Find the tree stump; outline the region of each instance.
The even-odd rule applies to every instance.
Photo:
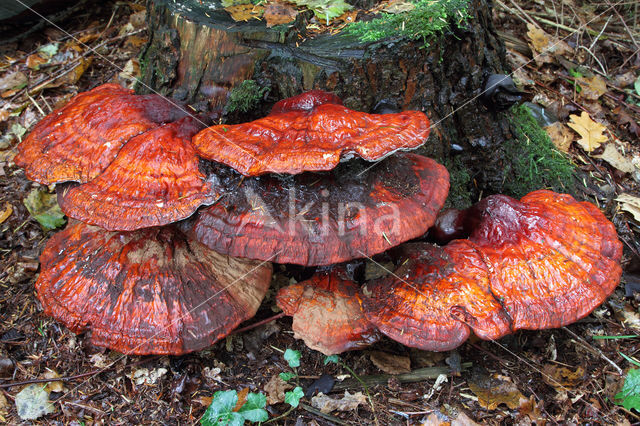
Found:
[[[504,142],[513,138],[507,114],[487,110],[478,97],[489,74],[506,72],[505,50],[492,25],[490,0],[470,0],[469,13],[472,17],[460,28],[454,28],[425,47],[423,41],[397,37],[367,44],[344,32],[308,37],[305,28],[311,13],[300,13],[293,24],[282,31],[282,25],[268,29],[264,21],[235,22],[221,6],[210,1],[188,0],[148,0],[148,18],[151,37],[142,55],[142,92],[153,90],[191,104],[198,110],[224,110],[231,89],[249,79],[266,89],[261,107],[252,114],[228,117],[232,121],[243,121],[266,113],[275,101],[313,89],[329,90],[341,97],[348,108],[371,112],[382,100],[403,109],[422,110],[429,116],[433,125],[431,135],[422,152],[451,167],[455,164],[468,174],[466,182],[470,191],[501,192],[505,178]]]

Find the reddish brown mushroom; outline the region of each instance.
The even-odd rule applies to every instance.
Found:
[[[192,136],[202,128],[199,122],[188,117],[175,122],[161,126],[133,138],[122,148],[117,157],[99,176],[87,183],[61,191],[58,198],[62,209],[68,216],[108,230],[127,231],[171,223],[190,216],[201,205],[214,203],[221,196],[216,185],[199,170],[199,160],[190,142]]]
[[[132,137],[156,127],[161,123],[174,121],[187,115],[183,110],[168,100],[158,95],[136,96],[132,91],[113,84],[106,84],[97,87],[90,91],[78,94],[63,107],[51,113],[36,125],[32,131],[18,147],[18,154],[15,158],[15,163],[25,169],[27,178],[45,184],[69,181],[86,182],[96,177],[112,162],[123,145]]]
[[[425,142],[430,130],[429,121],[424,113],[414,111],[377,115],[354,111],[342,106],[337,97],[329,93],[314,91],[278,102],[269,116],[252,122],[236,125],[219,125],[210,127],[199,133],[194,139],[195,146],[201,156],[227,165],[247,176],[254,176],[270,172],[296,174],[306,171],[329,171],[338,165],[341,156],[355,154],[366,160],[374,161],[396,151],[416,148]]]
[[[77,222],[51,237],[41,257],[41,272],[36,283],[37,295],[47,313],[75,332],[90,330],[92,343],[128,354],[181,354],[204,348],[225,336],[239,324],[255,314],[270,284],[271,268],[270,263],[231,258],[218,254],[197,243],[186,238],[173,227],[154,228],[128,233],[113,233]]]
[[[326,273],[318,273],[308,280],[281,289],[277,295],[277,304],[283,310],[285,314],[293,317],[293,329],[295,338],[303,339],[306,345],[327,355],[337,354],[345,351],[359,349],[367,346],[378,340],[380,336],[375,327],[368,321],[363,312],[358,298],[359,286],[351,280],[343,279],[336,270]]]
[[[446,350],[461,344],[472,330],[481,338],[494,339],[519,329],[542,329],[566,325],[587,315],[607,298],[618,284],[621,273],[620,263],[622,248],[614,227],[597,208],[587,202],[578,202],[568,195],[542,190],[527,195],[520,201],[504,196],[489,196],[469,211],[478,215],[477,220],[467,222],[476,224],[467,240],[455,240],[443,248],[422,244],[406,246],[399,268],[393,275],[366,285],[362,292],[364,310],[370,320],[385,334],[405,344],[428,350]]]
[[[192,237],[216,251],[233,256],[305,265],[326,265],[377,254],[403,242],[422,235],[433,223],[447,196],[449,186],[447,169],[430,159],[413,153],[389,157],[372,168],[366,163],[345,164],[326,174],[305,174],[284,177],[268,176],[241,180],[236,173],[226,172],[229,176],[219,178],[219,184],[228,188],[219,202],[202,210],[185,226]]]

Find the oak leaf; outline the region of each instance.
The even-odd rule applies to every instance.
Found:
[[[603,125],[592,120],[589,116],[589,114],[583,111],[580,116],[574,115],[570,115],[570,122],[567,124],[582,137],[577,142],[583,147],[586,152],[590,152],[599,147],[602,143],[607,141],[608,137],[603,133],[607,128]]]

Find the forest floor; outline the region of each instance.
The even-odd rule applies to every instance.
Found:
[[[19,141],[42,117],[77,93],[110,81],[132,86],[140,67],[137,57],[147,38],[142,2],[104,0],[83,8],[83,1],[66,16],[58,16],[57,26],[45,25],[12,40],[10,31],[0,39],[0,348],[0,423],[21,424],[15,402],[19,392],[33,379],[59,379],[38,385],[51,402],[39,401],[33,409],[50,411],[35,424],[197,424],[217,390],[264,392],[269,398],[267,409],[271,418],[287,413],[276,424],[439,424],[443,422],[507,424],[628,424],[640,422],[640,382],[625,407],[615,403],[630,369],[640,366],[635,357],[640,349],[640,238],[640,195],[637,190],[640,179],[640,19],[633,1],[612,8],[608,1],[583,4],[545,0],[495,1],[495,23],[506,42],[515,79],[533,99],[559,119],[549,130],[558,149],[566,152],[585,176],[584,199],[598,204],[615,224],[625,246],[623,281],[613,295],[590,316],[564,328],[541,331],[522,331],[494,342],[472,339],[452,353],[433,353],[410,349],[387,339],[366,350],[344,353],[339,364],[324,364],[325,357],[292,337],[291,320],[282,318],[248,332],[232,335],[209,349],[181,357],[126,356],[91,345],[85,335],[76,335],[43,314],[34,290],[40,252],[52,231],[45,232],[22,202],[30,196],[32,211],[48,220],[57,220],[38,184],[30,182],[12,162]],[[301,351],[298,381],[304,389],[327,382],[327,375],[339,379],[329,394],[341,407],[320,412],[311,397],[304,397],[295,411],[282,400],[287,386],[277,374],[292,371],[282,356],[285,349]],[[252,323],[274,315],[275,302],[270,292]],[[274,280],[284,283],[295,281],[295,274],[277,268]],[[593,128],[591,133],[581,138],[566,126],[571,123]],[[366,381],[373,375],[386,374],[365,391],[353,375]],[[552,55],[536,55],[550,45],[558,46]]]

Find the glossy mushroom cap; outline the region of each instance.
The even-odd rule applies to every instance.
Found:
[[[227,255],[303,265],[326,265],[377,254],[423,234],[433,223],[437,213],[444,203],[449,189],[448,174],[445,168],[429,158],[413,154],[391,156],[373,167],[365,162],[343,164],[327,174],[307,173],[295,176],[270,176],[242,179],[234,172],[228,170],[226,178],[220,175],[218,182],[225,194],[218,203],[200,210],[194,218],[183,225],[189,235],[216,251]]]
[[[431,125],[425,114],[415,111],[378,115],[354,111],[342,106],[334,95],[325,92],[313,91],[278,103],[267,117],[252,122],[235,125],[220,125],[209,127],[195,136],[194,143],[201,157],[228,165],[246,176],[255,176],[270,172],[277,173],[297,174],[306,171],[327,171],[337,166],[342,156],[356,155],[368,161],[378,160],[396,151],[416,148],[426,142]]]
[[[27,178],[46,185],[66,181],[87,182],[99,175],[115,158],[123,145],[130,139],[157,126],[162,123],[174,121],[187,115],[182,109],[163,97],[156,95],[135,96],[132,90],[125,89],[115,84],[106,84],[75,96],[63,107],[51,113],[38,123],[32,131],[18,147],[18,153],[14,160],[17,165],[25,169]]]
[[[173,227],[154,228],[128,233],[113,233],[77,222],[51,237],[41,257],[41,272],[36,283],[37,295],[47,313],[77,333],[91,330],[91,343],[127,354],[181,354],[205,348],[227,335],[239,324],[255,314],[269,286],[272,271],[269,263],[230,258],[216,253],[186,238]]]
[[[61,208],[70,217],[111,231],[130,231],[143,228],[168,224],[185,218],[193,214],[200,205],[213,203],[221,196],[216,185],[199,170],[199,160],[190,142],[192,136],[202,128],[199,122],[189,117],[159,127],[130,139],[120,151],[117,157],[99,176],[87,183],[60,191],[58,198]]]
[[[359,349],[368,346],[378,340],[380,335],[376,329],[365,317],[358,298],[359,285],[349,279],[343,279],[337,272],[333,271],[328,273],[318,273],[308,280],[280,289],[277,295],[277,304],[283,310],[285,314],[293,317],[293,329],[295,338],[303,339],[307,346],[326,355],[338,354],[346,351]]]
[[[480,215],[468,240],[455,240],[444,247],[416,244],[405,246],[398,268],[393,275],[367,284],[362,290],[363,306],[368,319],[385,334],[401,343],[427,350],[448,350],[461,344],[472,330],[481,338],[494,339],[520,329],[540,329],[564,326],[586,316],[612,293],[620,280],[622,247],[614,227],[595,206],[586,202],[578,202],[570,196],[543,190],[528,194],[519,201],[501,195],[488,197],[470,210]]]

